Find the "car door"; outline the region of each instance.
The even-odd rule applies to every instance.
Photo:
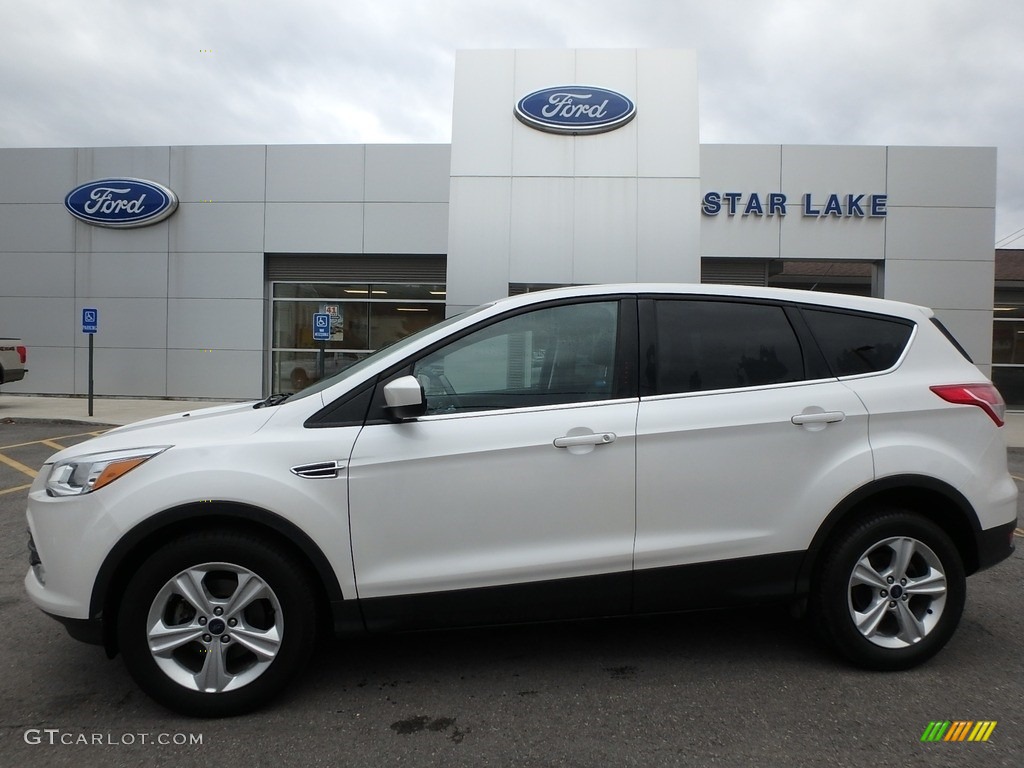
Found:
[[[695,297],[691,299],[644,301],[641,316],[648,362],[637,431],[637,477],[636,606],[639,611],[719,605],[791,593],[803,553],[824,518],[842,498],[873,476],[866,410],[854,392],[831,376],[810,336],[801,332],[801,315],[779,304]]]
[[[349,466],[350,520],[356,585],[369,627],[426,626],[628,612],[635,523],[636,323],[634,301],[614,299],[533,307],[473,329],[412,361],[389,378],[412,373],[423,384],[428,412],[418,419],[397,423],[371,417],[356,441]]]

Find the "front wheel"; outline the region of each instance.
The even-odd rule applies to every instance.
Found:
[[[881,670],[908,669],[934,656],[954,634],[965,604],[966,584],[963,564],[959,552],[941,528],[919,515],[898,509],[876,513],[839,535],[827,552],[811,599],[822,633],[844,656],[862,667]]]
[[[162,705],[188,716],[214,717],[241,714],[268,703],[298,673],[311,652],[315,637],[315,609],[309,580],[299,564],[259,538],[233,531],[210,531],[186,535],[167,544],[144,562],[125,589],[118,619],[118,640],[128,671],[143,690]]]

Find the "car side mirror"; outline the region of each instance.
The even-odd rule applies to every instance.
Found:
[[[390,417],[397,421],[415,419],[425,414],[427,409],[426,397],[422,386],[415,377],[406,375],[391,381],[384,386],[384,394],[385,406]]]

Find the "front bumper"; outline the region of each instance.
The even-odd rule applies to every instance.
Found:
[[[62,616],[47,613],[46,615],[63,624],[68,633],[73,639],[86,643],[96,645],[105,645],[104,626],[101,618],[93,619],[73,619]]]
[[[29,538],[28,543],[29,569],[23,584],[29,597],[43,612],[60,619],[89,620],[95,618],[90,612],[93,584],[102,561],[118,534],[106,513],[103,500],[93,493],[83,497],[59,498],[47,496],[44,486],[48,468],[47,464],[36,478],[29,492],[26,514]]]

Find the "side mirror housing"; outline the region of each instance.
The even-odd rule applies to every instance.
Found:
[[[403,376],[386,384],[384,388],[385,405],[391,418],[397,421],[415,419],[425,414],[427,409],[425,394],[422,385],[414,376]]]

